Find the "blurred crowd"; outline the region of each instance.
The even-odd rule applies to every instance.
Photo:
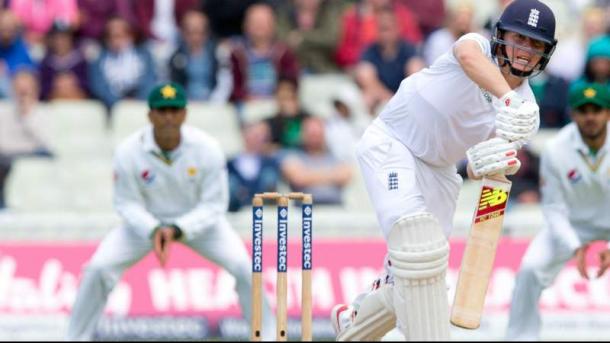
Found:
[[[2,188],[12,160],[24,155],[53,156],[37,126],[37,117],[45,115],[35,109],[38,101],[93,99],[105,104],[109,118],[115,104],[124,99],[144,99],[152,87],[160,81],[174,81],[184,85],[190,100],[233,104],[239,111],[248,102],[262,99],[276,102],[277,111],[264,120],[252,122],[239,117],[245,149],[228,160],[231,190],[231,211],[249,205],[253,193],[276,190],[283,181],[293,190],[313,193],[316,203],[338,204],[342,203],[342,190],[352,179],[354,170],[352,150],[365,127],[354,119],[350,98],[338,92],[333,101],[334,115],[324,118],[306,111],[298,96],[300,81],[305,75],[344,74],[357,85],[369,119],[373,118],[398,88],[403,78],[429,65],[440,55],[449,50],[454,41],[464,33],[478,32],[489,37],[491,27],[507,1],[497,1],[497,10],[484,22],[475,19],[475,0],[107,0],[2,0],[0,5],[0,97],[14,104],[9,113],[0,113],[0,208],[5,207]],[[610,84],[610,37],[608,33],[609,1],[597,0],[562,1],[568,9],[568,19],[579,22],[575,30],[559,38],[559,44],[548,68],[530,81],[541,110],[541,128],[560,128],[570,121],[566,95],[571,84],[585,80]],[[514,177],[516,202],[538,202],[538,157],[530,151],[522,150],[522,170]]]

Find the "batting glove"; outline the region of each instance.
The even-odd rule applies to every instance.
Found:
[[[509,142],[505,139],[497,137],[479,143],[467,150],[467,158],[471,169],[473,173],[477,178],[483,176],[494,174],[514,175],[519,169],[521,164],[517,157],[517,150],[519,147],[518,143]]]
[[[528,141],[538,131],[540,123],[539,114],[539,106],[534,102],[525,100],[514,91],[511,91],[495,102],[494,106],[497,110],[495,125],[496,129],[496,136],[500,137],[512,142],[517,141]]]

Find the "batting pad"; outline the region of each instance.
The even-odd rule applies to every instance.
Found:
[[[391,309],[391,304],[387,304],[392,298],[392,287],[385,285],[365,295],[358,307],[357,314],[352,324],[340,333],[335,340],[340,341],[378,341],[388,332],[396,326],[396,318]]]
[[[449,308],[445,277],[448,265],[449,245],[437,220],[429,213],[401,217],[393,226],[388,237],[388,249],[391,266],[391,271],[394,277],[393,300],[395,311],[399,326],[408,340],[449,340]]]

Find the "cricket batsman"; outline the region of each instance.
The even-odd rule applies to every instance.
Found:
[[[449,340],[449,306],[445,278],[449,253],[448,241],[459,191],[462,182],[455,165],[467,155],[470,175],[475,178],[493,174],[513,175],[521,165],[516,156],[516,150],[538,131],[539,111],[527,79],[545,69],[556,46],[554,14],[548,6],[537,0],[515,0],[505,8],[490,40],[476,33],[469,33],[457,40],[452,49],[437,59],[431,66],[404,79],[393,97],[363,135],[357,148],[359,166],[389,250],[384,263],[387,273],[374,282],[371,291],[360,295],[351,305],[336,304],[331,313],[331,319],[339,340],[377,340],[396,325],[407,340]]]

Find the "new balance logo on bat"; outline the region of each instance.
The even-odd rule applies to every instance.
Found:
[[[475,223],[487,220],[502,215],[506,206],[508,198],[508,192],[507,192],[500,188],[494,188],[485,186],[483,187],[478,207],[475,216]]]
[[[493,189],[489,188],[484,188],[482,192],[481,200],[479,206],[479,210],[484,210],[490,207],[494,207],[504,203],[507,199],[507,193],[502,190],[498,188]]]

